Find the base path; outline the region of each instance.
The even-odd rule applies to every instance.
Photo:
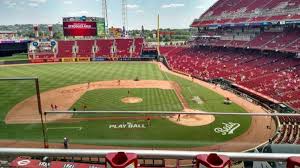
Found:
[[[114,81],[101,81],[97,82],[74,85],[56,89],[48,91],[41,93],[41,99],[42,103],[43,111],[52,111],[51,104],[58,106],[57,111],[67,111],[88,91],[96,90],[101,89],[116,89],[121,88],[125,89],[140,88],[152,88],[174,90],[180,101],[185,111],[190,111],[188,104],[182,95],[180,86],[175,82],[171,81],[149,80],[136,81],[130,80],[116,80]],[[19,103],[12,108],[7,115],[5,119],[5,124],[19,124],[40,123],[40,116],[37,109],[37,105],[36,96],[33,96]],[[189,126],[200,126],[209,124],[214,121],[214,116],[199,116],[196,118],[187,118],[183,116],[181,120],[178,124]],[[73,120],[72,114],[50,114],[52,115],[47,115],[46,120],[48,122]],[[142,99],[138,98],[132,98],[128,97],[121,100],[127,103],[139,103],[143,101]],[[171,121],[174,121],[173,118],[170,118]],[[88,120],[86,117],[84,120]]]

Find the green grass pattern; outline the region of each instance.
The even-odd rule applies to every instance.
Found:
[[[150,128],[142,129],[126,130],[112,129],[108,129],[108,124],[120,124],[126,121],[89,121],[70,123],[54,123],[46,125],[50,128],[63,127],[84,127],[81,131],[69,129],[67,130],[49,130],[49,138],[50,142],[62,142],[63,137],[68,136],[72,143],[78,143],[100,145],[121,146],[164,147],[191,147],[215,144],[229,140],[244,133],[249,127],[251,123],[251,118],[247,117],[217,116],[215,122],[207,126],[195,127],[187,127],[178,125],[166,120],[153,120]],[[156,65],[148,63],[138,62],[108,62],[104,63],[73,63],[65,64],[33,65],[6,67],[0,66],[0,77],[14,77],[37,76],[41,82],[41,91],[45,91],[71,85],[85,83],[89,81],[124,80],[130,80],[138,77],[142,80],[168,80],[175,81],[182,87],[182,93],[192,108],[207,111],[238,112],[245,112],[242,108],[234,104],[230,105],[225,105],[222,103],[224,98],[217,94],[192,82],[167,73],[161,72]],[[2,81],[0,84],[0,121],[0,139],[30,140],[37,141],[41,141],[42,137],[40,124],[6,125],[3,121],[7,112],[17,103],[35,94],[32,81],[17,81],[12,82]],[[120,90],[102,90],[90,92],[81,98],[81,101],[88,101],[92,103],[90,109],[96,109],[101,108],[105,109],[115,106],[115,109],[128,110],[154,110],[159,109],[165,111],[173,110],[176,111],[181,109],[178,99],[172,91],[162,91],[158,89],[134,89],[137,95],[151,99],[144,101],[147,105],[142,107],[127,105],[119,106],[120,102],[114,101],[117,97],[122,96],[124,91]],[[225,136],[214,133],[214,128],[223,126],[222,122],[237,122],[242,124],[233,134]],[[85,97],[95,96],[99,92],[107,95],[105,100],[100,97],[98,101],[85,100]],[[190,99],[194,96],[199,96],[204,100],[204,104],[199,105]],[[98,102],[107,101],[108,107]]]
[[[14,61],[23,60],[27,60],[28,58],[27,59],[27,54],[16,54],[12,56],[10,56],[0,57],[0,62],[3,61]]]

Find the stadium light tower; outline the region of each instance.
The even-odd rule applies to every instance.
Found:
[[[108,22],[107,7],[107,0],[102,0],[102,17],[104,18],[105,22],[105,31],[106,35],[105,36],[107,35],[108,31]]]
[[[127,21],[128,23],[127,16],[127,0],[122,0],[122,22],[123,26],[126,30],[127,32]]]

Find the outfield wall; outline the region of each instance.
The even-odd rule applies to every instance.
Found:
[[[62,62],[95,62],[112,61],[150,61],[156,59],[154,58],[149,57],[135,58],[127,58],[125,57],[121,58],[117,58],[117,60],[111,60],[107,58],[103,57],[90,58],[86,57],[81,57],[83,58],[57,58],[39,59],[33,59],[28,61],[28,63],[45,63]]]

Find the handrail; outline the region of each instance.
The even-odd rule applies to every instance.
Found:
[[[248,116],[289,116],[300,117],[300,114],[282,113],[242,113],[222,112],[203,112],[199,111],[191,112],[183,112],[165,111],[48,111],[44,112],[45,115],[52,114],[143,114],[154,115],[152,114],[161,115],[174,115],[178,114],[195,115],[229,115]]]
[[[102,150],[80,149],[55,149],[25,148],[0,148],[0,156],[36,156],[59,157],[105,157],[106,154],[120,152],[120,151],[128,153],[133,153],[137,154],[139,159],[154,159],[152,158],[159,159],[194,159],[197,155],[201,154],[205,154],[216,153],[220,155],[224,155],[229,156],[231,160],[236,161],[286,161],[290,157],[300,157],[300,154],[273,153],[250,153],[228,152],[214,152],[192,151],[180,151],[158,150],[122,150],[110,149]]]

